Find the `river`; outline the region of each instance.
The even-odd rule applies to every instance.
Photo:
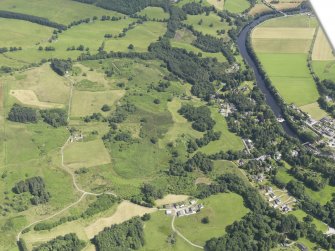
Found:
[[[258,69],[257,69],[255,61],[253,60],[248,51],[246,45],[249,32],[251,30],[264,21],[272,17],[276,17],[272,14],[268,14],[270,15],[265,15],[261,17],[254,20],[243,28],[238,37],[237,43],[240,53],[248,65],[253,69],[256,79],[257,85],[265,96],[266,102],[270,107],[277,118],[282,118],[283,114],[280,107],[277,103],[274,97],[267,87]],[[297,137],[296,133],[291,129],[286,121],[281,123],[285,131],[288,135],[293,137]]]

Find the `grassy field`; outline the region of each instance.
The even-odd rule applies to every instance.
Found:
[[[194,251],[199,250],[191,246],[182,239],[176,234],[176,242],[174,245],[170,245],[167,241],[169,235],[173,233],[171,226],[171,217],[166,216],[163,211],[158,211],[160,212],[153,213],[150,221],[146,222],[144,226],[145,239],[145,243],[144,247],[139,250],[144,251],[155,251],[159,246],[159,250],[166,251]]]
[[[306,193],[309,196],[314,200],[317,201],[323,205],[332,200],[333,196],[333,193],[335,193],[335,187],[328,185],[327,185],[320,191],[314,191],[307,187],[305,187]],[[286,168],[279,168],[276,176],[278,179],[285,183],[287,183],[292,180],[295,180],[295,178],[291,175],[288,173]],[[289,166],[286,167],[289,168]]]
[[[249,8],[250,5],[248,1],[246,0],[225,0],[224,6],[224,10],[225,9],[233,13],[240,13],[244,11]]]
[[[310,74],[306,65],[307,59],[307,54],[273,54],[275,53],[267,54],[259,53],[258,55],[266,71],[269,75],[274,85],[278,90],[281,95],[287,103],[293,103],[297,105],[297,106],[301,106],[316,102],[319,96],[316,86],[313,79]],[[300,90],[304,90],[303,92]]]
[[[67,0],[57,0],[57,4],[52,0],[32,0],[28,2],[24,0],[4,0],[0,2],[0,9],[15,12],[38,16],[47,18],[52,21],[67,25],[73,21],[79,20],[85,18],[96,16],[101,17],[102,15],[119,16],[124,16],[119,13],[107,10],[97,7],[80,3],[75,1]]]
[[[136,26],[135,28],[127,32],[126,36],[121,38],[110,39],[105,42],[105,50],[110,51],[121,51],[125,52],[129,51],[128,46],[132,43],[134,47],[133,51],[142,52],[147,51],[149,44],[158,40],[158,38],[164,34],[166,29],[166,23],[154,22],[148,21],[141,25]]]
[[[322,28],[321,27],[318,31],[313,49],[312,54],[312,60],[327,61],[335,60],[335,57],[333,53],[333,50]]]
[[[51,37],[53,29],[49,27],[43,26],[36,24],[20,20],[0,18],[0,29],[1,35],[0,39],[1,47],[14,47],[12,46],[21,47],[24,49],[32,47],[38,43],[41,43],[46,41]],[[2,1],[0,5],[1,6]],[[15,29],[12,28],[15,27]]]
[[[231,224],[236,220],[241,219],[249,210],[243,206],[243,200],[240,196],[233,193],[228,193],[226,194],[220,194],[211,196],[208,198],[203,200],[204,208],[201,212],[194,215],[184,217],[176,218],[175,223],[176,228],[180,231],[183,235],[194,243],[200,245],[204,245],[206,241],[213,237],[217,237],[221,236],[225,234],[225,227]],[[202,218],[209,217],[209,223],[205,224],[201,223]],[[198,229],[195,233],[194,229]]]
[[[328,228],[326,224],[314,218],[312,223],[316,225],[317,230],[322,231],[324,234],[328,229]],[[303,211],[299,209],[291,212],[289,213],[297,217],[299,221],[303,221],[303,218],[307,216],[307,214]]]
[[[88,167],[107,164],[111,162],[110,156],[101,140],[93,140],[95,141],[83,142],[79,142],[71,143],[65,148],[64,155],[64,163],[69,167],[75,169],[83,167]]]
[[[67,104],[70,92],[69,81],[65,78],[58,75],[51,69],[49,64],[45,64],[41,66],[22,72],[18,72],[10,76],[5,76],[5,81],[9,83],[11,90],[30,90],[34,92],[40,102],[48,102],[60,104]]]
[[[323,80],[324,79],[330,79],[334,81],[335,81],[335,60],[333,61],[314,61],[312,62],[313,68],[318,77]]]
[[[169,18],[169,14],[165,12],[164,11],[162,8],[156,7],[148,7],[137,13],[141,16],[147,16],[147,18],[152,19],[160,20],[164,19],[168,19]]]
[[[71,110],[71,116],[76,117],[81,117],[89,115],[93,113],[99,113],[97,112],[103,113],[100,108],[105,104],[112,106],[119,100],[124,96],[125,92],[124,90],[115,90],[113,91],[102,91],[98,92],[80,91],[75,91],[73,95]]]
[[[203,152],[207,154],[213,154],[217,152],[222,150],[223,151],[232,150],[236,151],[245,149],[241,139],[236,135],[230,132],[229,132],[227,124],[225,118],[214,108],[211,109],[212,114],[212,118],[216,121],[216,123],[213,129],[215,131],[221,131],[221,136],[219,140],[210,142],[207,146],[202,147],[199,151]]]
[[[185,24],[192,25],[194,28],[196,30],[203,33],[203,34],[207,34],[219,37],[223,37],[223,38],[227,37],[227,32],[229,28],[230,30],[230,28],[226,22],[221,22],[221,18],[217,15],[216,14],[211,12],[208,16],[205,13],[200,15],[188,15],[186,21],[184,21]],[[227,31],[224,35],[218,35],[216,31],[221,30],[223,29]],[[198,23],[203,22],[200,24]]]
[[[329,115],[323,110],[322,110],[317,102],[309,104],[300,107],[301,110],[309,114],[313,118],[317,120],[319,120]]]
[[[288,104],[292,103],[299,107],[301,107],[308,113],[316,119],[325,114],[316,104],[319,94],[315,83],[311,75],[307,66],[308,51],[310,50],[311,45],[317,23],[316,19],[303,15],[298,15],[294,16],[276,18],[268,20],[263,23],[252,32],[252,42],[255,50],[263,66],[279,93]]]
[[[225,1],[226,0],[207,0],[208,3],[212,5],[217,9],[219,10],[223,10],[224,9]]]

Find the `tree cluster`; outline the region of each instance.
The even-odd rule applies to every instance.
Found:
[[[68,71],[72,70],[72,62],[70,60],[66,60],[54,59],[53,61],[52,59],[51,65],[50,65],[53,70],[58,74],[62,76],[64,76]]]
[[[28,107],[25,107],[18,104],[14,104],[11,109],[8,115],[8,119],[11,121],[23,123],[36,123],[38,120],[38,113],[36,109]]]
[[[95,246],[97,250],[101,251],[120,250],[137,250],[141,248],[144,244],[144,238],[143,223],[139,217],[136,217],[121,224],[115,225],[110,226],[112,227],[107,227],[93,238],[92,242]]]
[[[29,192],[33,197],[30,202],[34,205],[43,204],[49,201],[50,196],[49,192],[46,191],[44,181],[42,177],[36,176],[38,177],[32,177],[25,180],[20,181],[13,186],[13,191],[18,194]]]
[[[215,122],[211,117],[211,112],[209,108],[205,106],[197,107],[191,106],[193,105],[185,104],[187,105],[182,105],[182,106],[178,112],[185,117],[188,121],[192,122],[192,127],[196,130],[202,132],[213,129]]]
[[[67,113],[64,109],[54,108],[56,109],[41,110],[40,113],[45,123],[47,123],[54,127],[66,126],[68,124],[67,119]]]
[[[84,241],[80,240],[75,233],[71,233],[63,236],[59,236],[37,247],[33,247],[33,251],[45,251],[49,250],[58,251],[79,251],[83,249],[86,245]]]

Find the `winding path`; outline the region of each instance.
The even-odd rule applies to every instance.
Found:
[[[174,223],[176,215],[174,215],[171,223],[172,230],[176,233],[184,240],[189,244],[194,247],[200,249],[204,249],[203,247],[193,243],[184,236],[175,228]]]

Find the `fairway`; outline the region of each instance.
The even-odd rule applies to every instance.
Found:
[[[242,219],[241,218],[250,211],[243,205],[243,201],[242,197],[236,194],[232,193],[225,193],[221,194],[213,195],[207,198],[202,201],[204,208],[198,213],[193,215],[181,217],[176,218],[175,225],[178,230],[182,234],[191,241],[196,244],[201,246],[205,244],[205,241],[209,240],[210,238],[222,236],[225,232],[225,227],[231,224],[236,220]],[[202,217],[209,217],[209,223],[205,224],[201,223]],[[194,229],[198,229],[195,233]]]
[[[52,103],[44,102],[39,101],[34,91],[30,90],[12,90],[10,91],[10,95],[11,95],[17,99],[20,102],[25,105],[38,107],[39,108],[63,108],[63,105],[61,104]]]
[[[1,31],[0,41],[1,47],[14,47],[12,46],[21,47],[24,49],[32,47],[37,43],[41,43],[45,42],[49,39],[52,34],[53,29],[49,27],[44,26],[20,20],[0,18],[0,33]],[[1,7],[1,0],[0,5]],[[15,27],[15,29],[12,28]]]
[[[71,143],[65,148],[64,153],[64,164],[71,168],[76,169],[84,167],[90,167],[94,166],[107,164],[111,162],[110,156],[103,143],[101,139],[87,142],[77,142]]]
[[[319,28],[315,42],[312,53],[312,60],[324,61],[328,61],[335,60],[335,56],[334,56],[332,48],[322,28]]]
[[[116,90],[112,91],[101,91],[97,92],[83,91],[74,91],[72,101],[71,112],[71,116],[76,117],[80,117],[90,115],[94,113],[102,112],[101,107],[105,104],[112,106],[119,100],[120,100],[126,92],[123,90]]]

